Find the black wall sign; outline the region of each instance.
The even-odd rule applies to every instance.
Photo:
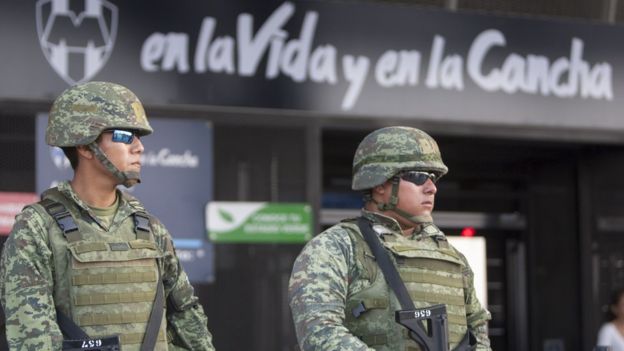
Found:
[[[624,58],[624,27],[567,21],[487,16],[468,13],[453,13],[403,5],[370,3],[246,1],[129,1],[4,0],[0,5],[0,99],[51,99],[70,84],[87,80],[106,80],[118,82],[132,88],[146,104],[193,104],[305,110],[344,116],[404,117],[433,120],[606,130],[624,130],[623,110]]]

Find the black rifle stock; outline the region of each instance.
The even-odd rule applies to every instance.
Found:
[[[429,307],[412,310],[404,310],[396,311],[395,316],[395,321],[408,329],[410,338],[418,343],[424,350],[433,351],[448,351],[448,339],[447,316],[445,305],[434,305]],[[427,321],[427,327],[425,331],[421,323]]]

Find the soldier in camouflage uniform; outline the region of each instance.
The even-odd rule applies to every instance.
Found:
[[[52,107],[45,138],[49,145],[63,148],[74,169],[74,178],[44,192],[41,202],[28,206],[17,216],[15,225],[4,247],[0,263],[0,299],[6,315],[6,335],[10,350],[61,350],[64,337],[60,316],[66,316],[92,339],[118,336],[123,351],[145,350],[150,316],[154,319],[152,330],[153,350],[213,350],[212,337],[207,328],[207,318],[177,257],[169,232],[155,217],[147,213],[138,200],[116,188],[120,183],[128,187],[140,182],[140,157],[144,149],[139,137],[152,133],[141,103],[131,91],[120,85],[103,82],[91,82],[69,88],[58,97]]]
[[[437,304],[446,304],[450,349],[455,348],[469,330],[476,337],[476,350],[491,350],[486,326],[491,315],[478,303],[473,284],[473,273],[464,256],[450,245],[441,231],[433,223],[431,214],[437,189],[434,183],[448,171],[442,160],[437,144],[429,135],[417,129],[404,127],[390,127],[377,130],[365,137],[359,146],[354,157],[352,190],[364,191],[365,205],[362,214],[372,225],[384,248],[392,253],[391,258],[398,271],[415,306],[421,308]],[[395,322],[394,312],[402,308],[383,275],[355,220],[348,219],[326,230],[308,243],[295,261],[289,285],[289,299],[299,343],[302,350],[350,350],[416,351],[421,348],[407,336],[407,329]]]

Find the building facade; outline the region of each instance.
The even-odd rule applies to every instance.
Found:
[[[624,47],[624,28],[616,23],[621,16],[616,2],[523,2],[525,6],[496,2],[433,1],[414,3],[387,2],[235,1],[126,2],[97,0],[3,0],[0,9],[0,192],[37,192],[36,117],[47,112],[54,97],[72,84],[92,80],[113,81],[130,87],[142,100],[151,119],[205,121],[212,125],[213,181],[198,185],[198,192],[208,186],[215,201],[297,202],[311,205],[315,233],[358,210],[361,196],[350,191],[351,160],[358,143],[370,130],[389,125],[406,125],[424,129],[437,139],[450,172],[439,184],[436,220],[448,235],[459,235],[463,228],[471,227],[487,241],[488,307],[494,315],[490,327],[494,350],[589,350],[593,346],[610,290],[624,286],[624,198],[624,117]],[[255,244],[213,244],[214,279],[196,286],[208,314],[218,350],[296,350],[296,341],[285,296],[292,262],[303,245],[276,243]]]

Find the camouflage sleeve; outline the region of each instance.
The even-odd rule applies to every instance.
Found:
[[[45,221],[32,207],[28,207],[16,217],[16,221],[10,235],[5,243],[0,260],[0,301],[5,312],[7,341],[11,350],[60,350],[63,338],[57,323],[52,291],[53,277],[51,259],[52,253],[47,244],[47,226]]]
[[[474,286],[474,274],[466,258],[459,251],[455,250],[461,257],[465,264],[465,269],[463,273],[464,277],[464,284],[466,311],[468,326],[477,339],[476,351],[491,351],[490,342],[488,334],[487,324],[491,317],[490,313],[484,308],[482,306],[477,298]]]
[[[306,245],[295,261],[289,284],[289,300],[300,348],[305,351],[336,350],[352,351],[375,350],[369,348],[359,339],[350,333],[344,325],[346,302],[350,282],[349,273],[355,264],[352,244],[346,231],[339,227],[334,227],[314,238]]]
[[[170,234],[160,222],[156,221],[153,225],[154,231],[165,252],[165,257],[163,263],[163,281],[167,298],[167,311],[168,333],[172,340],[169,346],[170,350],[215,350],[212,341],[212,336],[207,327],[208,321],[203,309],[194,293],[194,290],[176,254]]]

